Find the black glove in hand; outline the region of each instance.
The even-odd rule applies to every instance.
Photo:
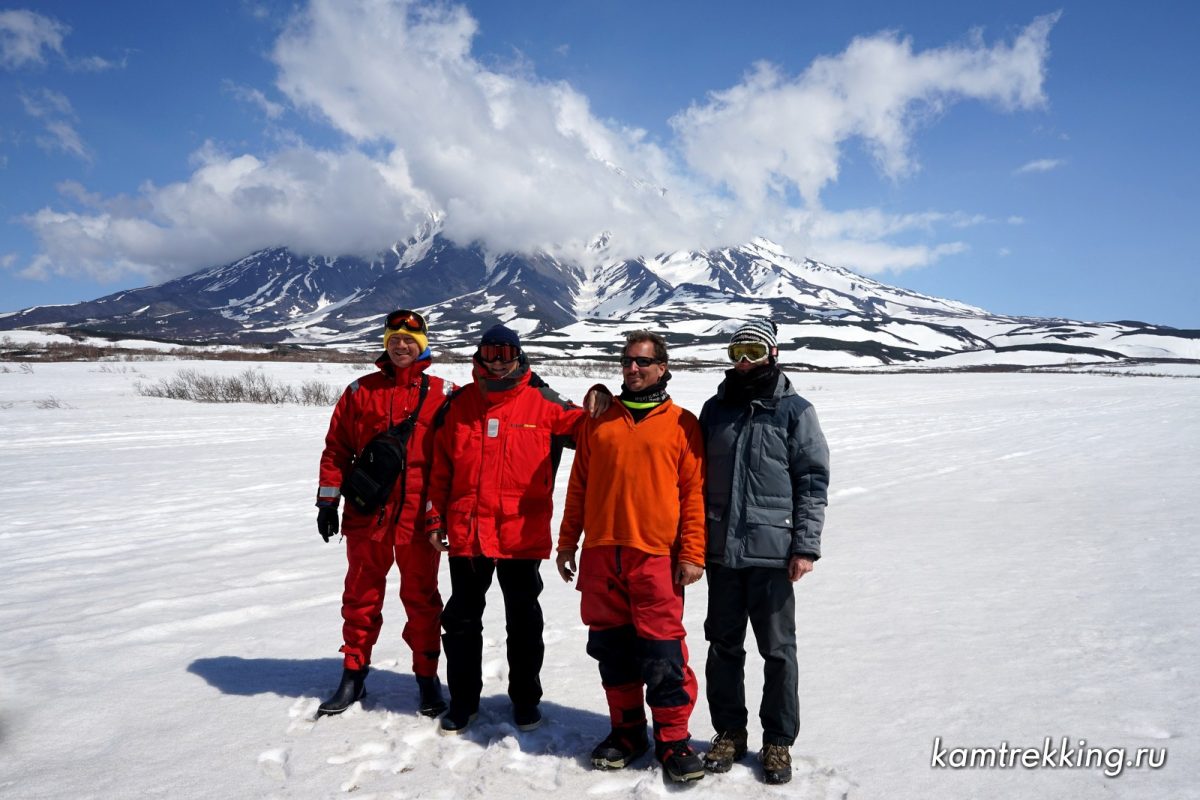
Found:
[[[325,542],[329,542],[332,537],[337,535],[339,531],[339,519],[338,508],[334,506],[319,507],[317,522],[318,531]]]

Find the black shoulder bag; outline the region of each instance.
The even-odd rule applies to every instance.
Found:
[[[346,477],[341,487],[342,494],[350,505],[363,514],[371,514],[384,508],[397,480],[404,475],[407,465],[407,447],[428,391],[430,382],[428,376],[423,374],[416,409],[403,421],[374,436],[358,455],[350,472]],[[405,481],[401,481],[401,495]]]

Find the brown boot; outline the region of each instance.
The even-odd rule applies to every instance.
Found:
[[[735,730],[719,732],[713,739],[710,749],[704,756],[704,765],[707,770],[716,773],[722,773],[730,771],[734,762],[744,757],[747,751],[747,741],[748,735],[745,728]]]
[[[759,756],[763,766],[766,784],[781,784],[789,782],[792,776],[790,748],[784,745],[774,744],[764,744]]]

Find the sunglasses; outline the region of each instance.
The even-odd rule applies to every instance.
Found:
[[[769,354],[769,349],[767,345],[761,342],[740,342],[738,343],[730,344],[727,349],[728,356],[731,361],[735,363],[742,361],[757,362],[766,359]]]
[[[520,354],[520,348],[510,344],[480,344],[478,351],[478,355],[481,361],[485,363],[498,362],[509,362],[518,359]]]
[[[404,309],[394,311],[387,316],[386,327],[391,330],[406,330],[412,332],[427,333],[427,327],[425,319],[417,312]]]
[[[657,359],[646,357],[638,357],[622,356],[619,361],[622,368],[627,368],[634,364],[643,369],[655,364],[664,362]]]

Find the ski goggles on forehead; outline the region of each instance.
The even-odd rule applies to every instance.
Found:
[[[496,362],[509,362],[518,359],[520,354],[520,348],[510,344],[480,344],[478,351],[479,359],[485,363]]]
[[[765,359],[769,354],[769,348],[765,343],[754,341],[731,343],[727,349],[729,359],[735,363],[742,361],[756,362]]]
[[[400,309],[389,314],[386,321],[386,328],[390,330],[426,333],[427,327],[425,319],[417,312],[405,309]]]
[[[620,364],[623,368],[627,368],[635,364],[640,368],[647,368],[653,364],[662,363],[657,359],[646,357],[638,357],[622,356],[620,359]]]

